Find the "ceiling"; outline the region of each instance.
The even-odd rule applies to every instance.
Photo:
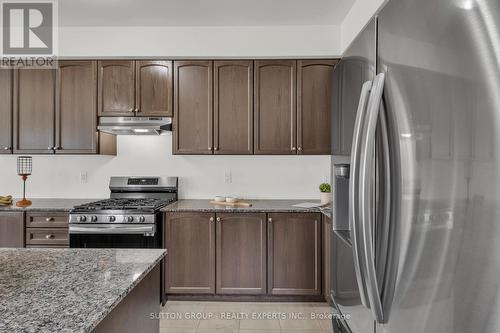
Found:
[[[140,0],[64,0],[59,2],[59,26],[66,26],[258,26],[281,25],[336,25],[340,24],[355,0]]]

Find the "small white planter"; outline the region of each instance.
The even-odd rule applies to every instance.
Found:
[[[324,205],[330,203],[331,199],[331,193],[325,192],[320,192],[320,201],[322,205]]]

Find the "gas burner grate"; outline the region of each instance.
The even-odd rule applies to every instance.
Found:
[[[75,211],[84,211],[117,210],[155,210],[161,208],[174,201],[170,199],[148,198],[110,198],[112,199],[107,199],[93,202],[73,207]]]

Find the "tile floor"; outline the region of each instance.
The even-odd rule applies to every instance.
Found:
[[[279,333],[283,332],[298,333],[328,333],[333,332],[330,318],[332,311],[328,303],[266,303],[244,302],[206,302],[170,301],[161,309],[160,318],[160,333]]]

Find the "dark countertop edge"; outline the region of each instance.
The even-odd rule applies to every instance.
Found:
[[[129,295],[136,286],[152,271],[154,267],[156,267],[167,254],[167,250],[163,249],[163,254],[144,271],[132,284],[128,289],[117,298],[113,304],[109,306],[100,314],[99,318],[92,323],[92,324],[85,328],[84,332],[89,333],[97,327],[116,307],[116,306],[122,302],[125,297]]]

